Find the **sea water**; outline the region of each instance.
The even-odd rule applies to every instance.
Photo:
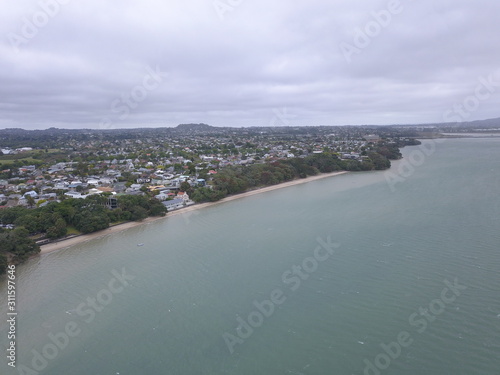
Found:
[[[424,141],[423,145],[403,148],[404,159],[394,162],[390,171],[351,173],[285,188],[178,215],[32,259],[16,268],[17,306],[16,369],[7,366],[6,354],[0,358],[1,374],[99,375],[178,374],[319,374],[396,374],[400,375],[497,374],[500,367],[500,139],[453,139],[442,142]],[[0,343],[4,354],[7,348],[7,286],[5,277],[0,282]]]

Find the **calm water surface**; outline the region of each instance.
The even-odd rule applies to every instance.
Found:
[[[1,374],[37,373],[54,375],[221,374],[396,374],[401,375],[498,374],[500,367],[500,139],[454,139],[436,145],[435,153],[421,154],[418,147],[404,148],[405,159],[394,163],[389,172],[353,173],[283,189],[176,216],[33,259],[17,269],[18,316],[17,371],[8,367],[4,355],[0,358]],[[4,278],[0,282],[0,343],[4,354],[7,347],[6,286]],[[320,246],[321,241],[338,244],[329,252]],[[402,174],[392,186],[386,180],[393,181],[399,170]]]

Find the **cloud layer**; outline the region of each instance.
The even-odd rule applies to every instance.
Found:
[[[46,128],[52,126],[68,128],[89,128],[173,126],[179,123],[202,122],[217,126],[384,124],[437,122],[454,119],[462,105],[462,118],[469,120],[500,116],[497,104],[500,95],[500,53],[496,41],[500,31],[500,3],[489,0],[354,1],[350,0],[268,1],[257,0],[123,1],[95,0],[4,0],[0,7],[0,127]],[[479,99],[475,92],[482,79],[491,81]]]

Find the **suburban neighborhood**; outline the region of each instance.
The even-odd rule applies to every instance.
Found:
[[[280,160],[330,152],[345,160],[367,161],[369,152],[377,149],[382,144],[400,146],[403,141],[409,142],[415,135],[413,131],[401,131],[355,127],[244,128],[217,128],[202,124],[192,124],[162,131],[158,129],[141,129],[108,131],[51,129],[35,132],[46,133],[46,137],[37,137],[35,142],[30,140],[30,132],[19,129],[8,129],[1,131],[0,146],[0,207],[24,206],[29,208],[42,206],[54,201],[69,198],[82,199],[91,195],[151,195],[164,203],[168,210],[177,209],[193,203],[188,194],[182,187],[183,182],[193,189],[200,187],[210,187],[214,176],[225,167],[270,163]]]

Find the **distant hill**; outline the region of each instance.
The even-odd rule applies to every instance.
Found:
[[[215,128],[214,127],[203,123],[195,124],[191,123],[193,124],[180,124],[176,127],[175,128],[176,130],[185,131],[205,131],[212,130]]]
[[[492,119],[480,120],[475,121],[459,123],[458,124],[459,127],[464,127],[485,128],[500,128],[500,118],[496,118]],[[443,125],[446,126],[446,124]]]
[[[424,126],[425,127],[448,128],[462,128],[485,129],[491,129],[500,128],[500,118],[494,118],[492,119],[470,121],[453,122],[437,123],[412,124],[404,125],[398,125],[401,126],[416,127],[420,127]]]
[[[40,130],[27,130],[20,128],[10,128],[0,129],[0,136],[4,138],[12,136],[19,137],[24,137],[28,139],[44,137],[56,139],[59,136],[65,136],[70,134],[75,136],[88,137],[93,135],[112,134],[122,133],[127,134],[134,134],[138,137],[143,136],[145,132],[149,135],[160,134],[202,134],[211,133],[222,134],[230,131],[267,132],[273,133],[278,132],[280,133],[307,129],[308,134],[316,130],[326,128],[338,129],[339,128],[377,129],[379,130],[390,129],[394,127],[412,128],[433,128],[450,130],[451,129],[500,129],[500,118],[492,118],[483,120],[456,122],[426,123],[375,125],[338,125],[332,126],[328,125],[316,126],[296,126],[292,127],[282,126],[278,127],[260,126],[254,126],[241,128],[235,127],[227,127],[213,126],[202,123],[198,123],[180,124],[174,127],[160,127],[122,128],[100,129],[89,129],[81,128],[73,129],[63,128],[61,129],[52,127],[48,129]]]

